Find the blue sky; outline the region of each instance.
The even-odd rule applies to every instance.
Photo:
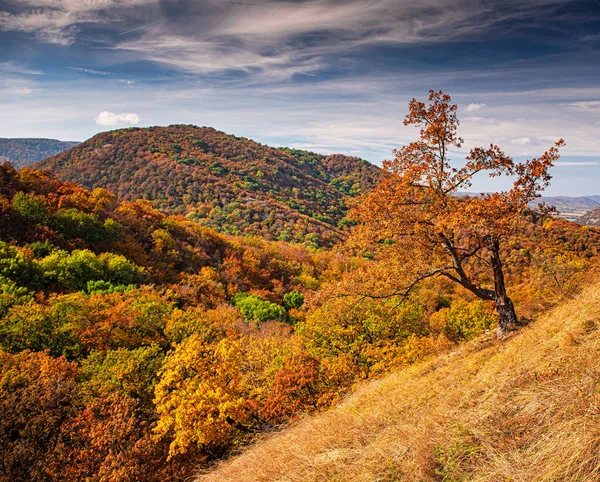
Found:
[[[357,0],[0,0],[0,137],[46,137],[81,141],[100,131],[121,127],[187,123],[210,126],[272,145],[287,145],[325,153],[338,152],[361,156],[375,163],[392,156],[392,150],[413,139],[416,131],[401,124],[411,97],[425,98],[429,89],[444,89],[459,105],[465,149],[494,142],[516,157],[538,156],[561,136],[568,142],[548,194],[561,195],[600,194],[600,0],[462,0],[450,1]],[[484,180],[477,187],[483,191],[495,188]]]

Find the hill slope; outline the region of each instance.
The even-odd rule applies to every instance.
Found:
[[[596,207],[585,214],[578,219],[579,223],[584,225],[597,227],[600,226],[600,207]]]
[[[577,299],[566,303],[506,341],[498,341],[491,335],[474,341],[445,356],[400,371],[382,380],[362,386],[340,406],[326,413],[305,419],[298,424],[259,443],[241,455],[199,478],[201,482],[224,481],[377,481],[458,480],[481,481],[513,480],[517,481],[558,480],[597,481],[600,477],[600,351],[600,334],[597,324],[600,320],[600,287],[598,283],[585,290]]]
[[[30,165],[49,157],[67,150],[77,145],[77,142],[66,142],[52,139],[34,138],[0,138],[0,162],[8,161],[18,168]]]
[[[164,210],[187,215],[205,225],[235,234],[247,233],[286,240],[305,241],[306,234],[317,234],[322,245],[341,238],[339,226],[347,211],[346,203],[348,198],[373,185],[379,174],[377,167],[361,159],[338,155],[324,156],[304,151],[271,148],[250,140],[229,135],[214,129],[183,125],[174,126],[119,130],[99,134],[75,148],[40,163],[38,167],[52,171],[60,180],[74,181],[87,188],[103,187],[125,200],[148,199]]]

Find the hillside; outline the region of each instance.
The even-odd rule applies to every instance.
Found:
[[[509,339],[500,342],[491,335],[485,335],[444,356],[397,372],[381,380],[364,384],[342,404],[323,414],[306,418],[294,426],[268,437],[234,459],[199,477],[197,482],[306,481],[410,481],[425,480],[514,481],[555,480],[597,481],[600,470],[600,424],[599,420],[600,340],[600,283],[594,283],[573,300],[565,303]]]
[[[61,180],[73,181],[87,188],[103,187],[114,193],[122,200],[150,199],[160,209],[178,214],[184,214],[206,226],[234,234],[254,234],[272,238],[323,245],[328,245],[342,237],[341,230],[347,210],[346,200],[375,184],[379,171],[377,167],[361,159],[338,155],[325,156],[304,151],[272,148],[250,140],[229,135],[211,128],[182,125],[119,130],[99,134],[73,149],[41,162],[38,167],[52,172]]]
[[[578,219],[578,222],[584,225],[597,227],[600,226],[600,207],[596,207],[585,214]]]
[[[31,138],[0,138],[0,162],[8,161],[18,168],[30,165],[49,157],[67,150],[77,145],[77,142],[65,142],[53,139]]]

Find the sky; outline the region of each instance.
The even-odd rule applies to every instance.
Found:
[[[410,98],[426,99],[429,89],[446,91],[459,106],[460,134],[465,140],[462,153],[454,153],[457,159],[472,147],[494,143],[519,160],[539,156],[561,137],[568,142],[557,165],[548,195],[600,195],[600,0],[329,0],[0,0],[0,137],[43,137],[82,141],[99,132],[123,127],[180,124],[209,126],[270,145],[302,148],[317,152],[354,154],[377,164],[394,156],[392,151],[416,138],[415,128],[402,126]],[[480,179],[475,187],[479,190],[495,190],[497,182]]]

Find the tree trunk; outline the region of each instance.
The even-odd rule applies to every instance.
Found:
[[[494,277],[495,307],[498,314],[498,331],[497,333],[499,337],[505,335],[509,328],[517,324],[518,320],[512,301],[507,295],[500,252],[499,240],[495,237],[492,242],[492,250],[491,261]]]

